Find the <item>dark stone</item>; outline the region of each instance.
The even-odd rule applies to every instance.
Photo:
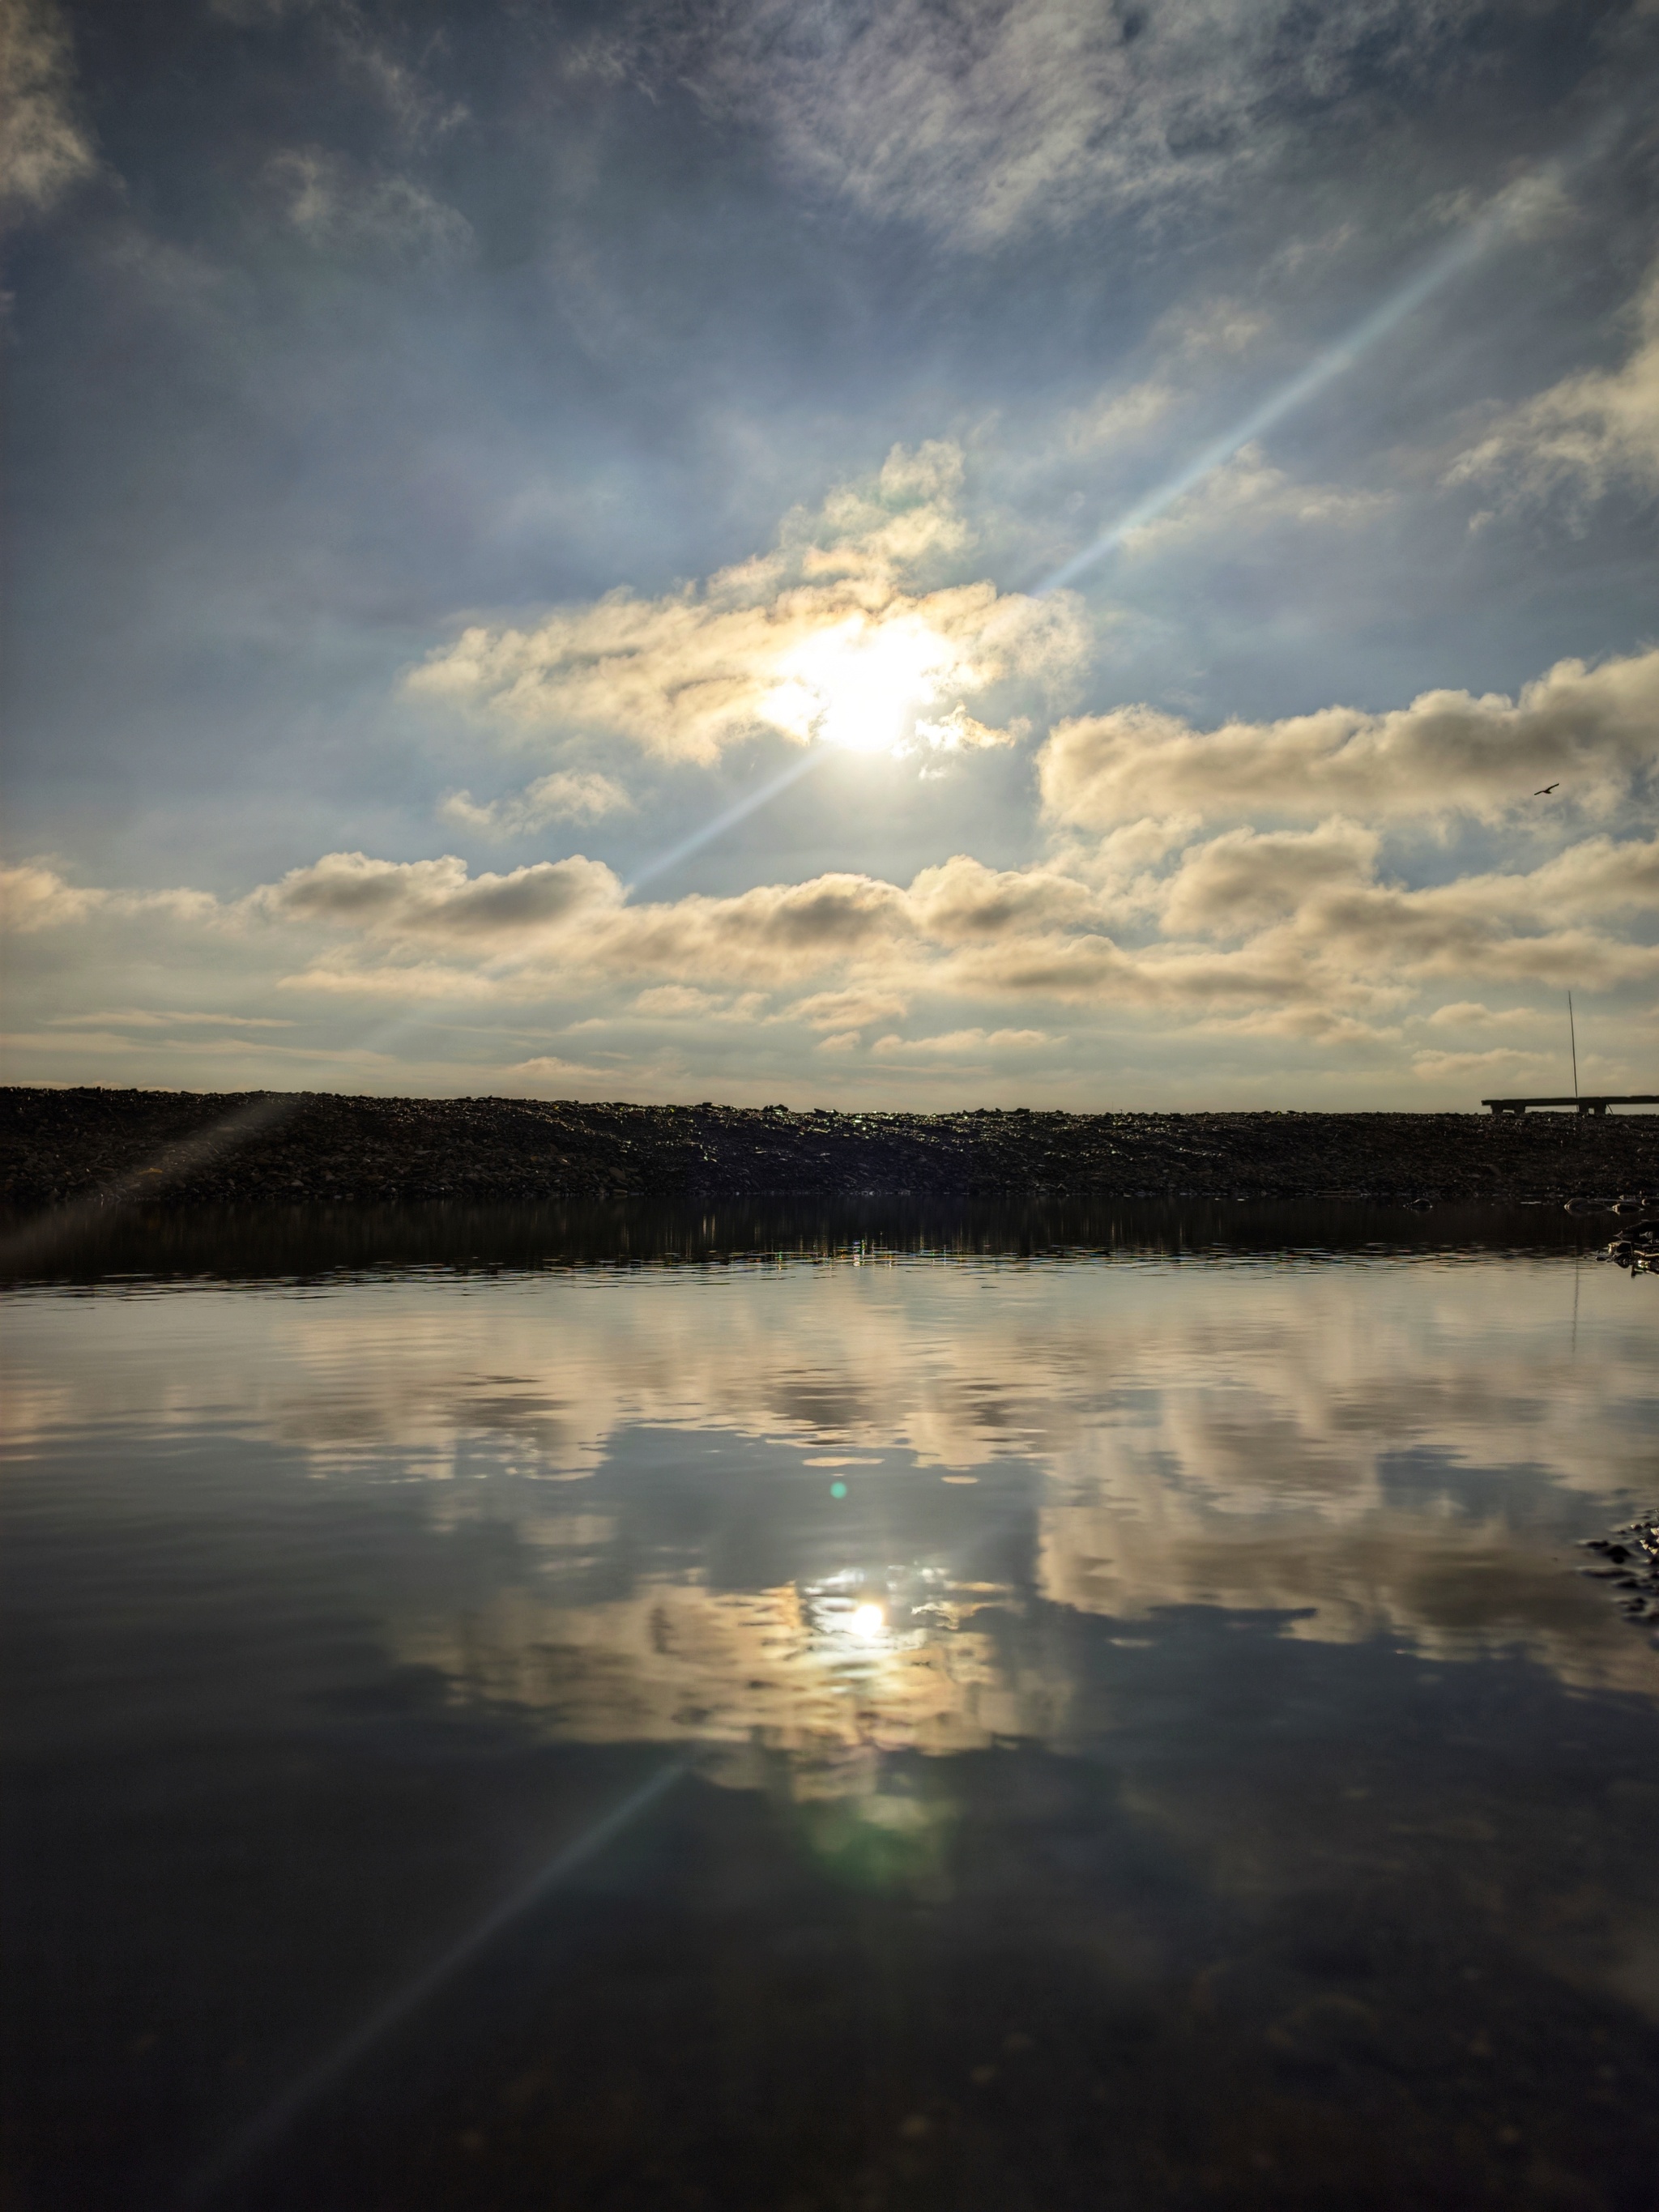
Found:
[[[1646,1628],[1659,1604],[1659,1513],[1647,1513],[1614,1532],[1611,1537],[1585,1540],[1581,1547],[1604,1554],[1605,1562],[1579,1571],[1591,1577],[1606,1582],[1613,1592],[1631,1593],[1618,1598],[1619,1609],[1626,1619]]]
[[[0,1202],[22,1212],[76,1202],[102,1206],[138,1198],[173,1206],[221,1203],[388,1202],[444,1194],[459,1203],[610,1196],[621,1190],[652,1197],[907,1195],[960,1198],[1042,1193],[1054,1197],[1298,1200],[1362,1197],[1382,1205],[1561,1203],[1583,1189],[1659,1186],[1659,1114],[1584,1121],[1573,1115],[1033,1112],[970,1108],[936,1114],[642,1105],[518,1098],[399,1099],[318,1093],[204,1095],[151,1091],[0,1089]]]

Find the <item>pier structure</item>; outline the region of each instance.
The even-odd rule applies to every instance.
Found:
[[[1573,1108],[1580,1115],[1604,1116],[1610,1106],[1659,1106],[1659,1094],[1631,1094],[1624,1095],[1594,1095],[1482,1099],[1480,1103],[1494,1115],[1523,1115],[1530,1109],[1552,1109]]]

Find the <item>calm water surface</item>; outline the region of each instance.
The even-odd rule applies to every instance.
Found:
[[[1659,1284],[1590,1264],[1548,1223],[1549,1249],[1279,1238],[1261,1214],[1234,1239],[1144,1219],[1132,1239],[999,1258],[997,1237],[794,1237],[791,1255],[636,1265],[447,1262],[408,1236],[337,1268],[244,1225],[248,1263],[146,1275],[128,1252],[5,1296],[8,2209],[112,2206],[985,2208],[1227,2206],[1643,2208],[1659,2203],[1659,1658],[1573,1548],[1659,1494]],[[635,1217],[628,1251],[680,1249]]]

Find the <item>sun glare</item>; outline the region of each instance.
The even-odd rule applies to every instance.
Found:
[[[953,667],[956,657],[949,642],[919,620],[909,617],[873,627],[859,618],[846,622],[799,647],[779,665],[780,683],[763,702],[763,710],[773,724],[800,739],[866,753],[902,750],[910,738],[918,710],[934,702],[940,680]]]
[[[879,1638],[885,1630],[886,1622],[884,1610],[879,1604],[866,1602],[854,1607],[848,1620],[848,1627],[851,1633],[863,1641],[872,1642]]]

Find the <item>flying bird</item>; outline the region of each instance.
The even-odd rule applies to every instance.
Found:
[[[1559,787],[1559,781],[1554,782],[1534,792],[1534,796],[1544,796],[1552,794]]]

